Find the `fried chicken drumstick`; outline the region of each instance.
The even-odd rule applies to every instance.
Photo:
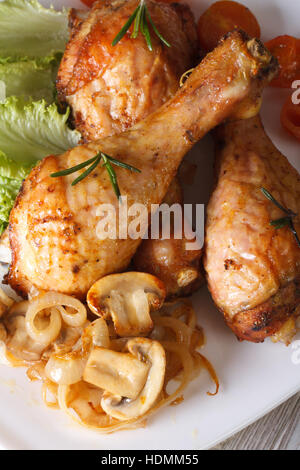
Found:
[[[70,104],[76,127],[86,141],[93,141],[111,135],[125,131],[157,109],[174,95],[178,89],[180,76],[187,70],[194,66],[197,49],[197,33],[194,17],[188,6],[177,4],[170,5],[147,0],[147,7],[156,26],[172,47],[164,47],[156,34],[151,36],[153,50],[149,51],[144,37],[140,34],[133,40],[128,33],[116,46],[112,46],[112,41],[138,5],[137,0],[107,0],[95,2],[87,17],[81,18],[81,13],[71,10],[71,37],[68,43],[58,72],[57,83],[58,98]]]
[[[155,111],[178,91],[181,74],[195,65],[198,51],[196,23],[189,7],[183,4],[165,4],[155,1],[147,0],[147,6],[156,23],[158,30],[167,36],[172,48],[167,48],[153,35],[153,51],[149,50],[144,38],[141,34],[134,40],[130,39],[130,33],[115,47],[111,46],[112,38],[118,34],[121,24],[125,23],[137,4],[136,0],[109,0],[94,3],[92,10],[83,13],[72,8],[70,16],[70,38],[58,74],[57,87],[60,99],[71,106],[75,124],[86,142],[122,132]],[[165,283],[168,297],[189,294],[198,288],[204,280],[200,265],[202,250],[186,251],[185,240],[166,239],[166,240],[149,239],[142,242],[134,258],[134,268],[140,271],[155,274]],[[183,204],[179,183],[176,178],[167,194],[165,202],[171,206],[175,203]]]
[[[201,247],[190,250],[186,248],[186,244],[190,242],[182,233],[180,238],[176,238],[174,223],[171,217],[170,228],[170,238],[163,238],[155,239],[149,238],[143,240],[133,258],[133,265],[135,270],[152,274],[156,276],[163,281],[166,289],[168,298],[172,299],[176,297],[190,295],[198,289],[204,283],[204,279],[202,263],[202,255],[203,251]],[[183,198],[182,191],[177,178],[174,178],[169,188],[166,196],[163,202],[170,207],[174,204],[179,204],[183,207]],[[182,228],[186,222],[183,214],[182,221]],[[160,229],[162,234],[162,223]]]
[[[217,183],[208,207],[207,218],[205,265],[209,289],[217,306],[223,313],[227,323],[240,340],[259,342],[272,335],[287,342],[295,332],[295,318],[300,315],[300,250],[294,235],[288,227],[276,228],[269,222],[286,216],[260,189],[264,188],[283,206],[300,215],[300,178],[298,173],[275,147],[265,132],[260,117],[257,116],[251,119],[224,124],[215,131],[216,145],[216,173]],[[296,230],[300,235],[300,221],[298,215],[293,221]]]
[[[237,111],[243,100],[255,90],[261,88],[273,77],[277,67],[276,62],[259,41],[250,39],[238,31],[228,35],[213,52],[208,55],[194,71],[184,85],[169,102],[127,132],[77,147],[59,156],[49,156],[34,168],[23,184],[10,217],[10,241],[13,257],[7,280],[14,289],[26,296],[33,285],[39,289],[60,291],[82,298],[93,283],[104,275],[126,269],[141,240],[130,239],[98,239],[96,231],[99,220],[98,209],[100,204],[107,203],[114,205],[118,212],[118,203],[107,172],[103,166],[99,166],[87,177],[75,186],[71,186],[73,175],[51,178],[50,174],[79,164],[93,157],[100,151],[140,169],[142,173],[134,173],[115,167],[121,194],[128,197],[128,206],[134,203],[142,203],[150,213],[151,204],[158,204],[162,201],[183,157],[198,140],[227,117]]]

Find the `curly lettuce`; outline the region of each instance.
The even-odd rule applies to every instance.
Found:
[[[57,69],[57,60],[56,56],[53,56],[51,61],[50,59],[44,62],[40,62],[36,60],[31,60],[14,62],[0,63],[0,81],[1,85],[0,90],[0,101],[3,101],[6,97],[15,96],[24,97],[28,99],[35,100],[45,99],[49,103],[54,102],[55,92],[55,77]]]
[[[59,154],[72,147],[77,145],[81,137],[79,132],[70,129],[67,124],[69,110],[64,114],[59,113],[55,104],[48,105],[43,99],[37,102],[26,102],[23,98],[10,97],[4,103],[0,103],[0,219],[0,234],[8,224],[9,214],[23,180],[40,159],[50,154]]]
[[[1,200],[0,209],[0,233],[3,233],[8,224],[9,215],[14,203],[22,183],[22,180],[8,178],[0,176],[0,202]]]
[[[69,148],[77,145],[80,139],[80,134],[76,131],[69,128],[67,124],[69,110],[64,114],[60,114],[55,103],[55,78],[58,65],[68,39],[68,10],[56,11],[52,8],[45,8],[35,0],[5,0],[0,3],[0,235],[7,226],[10,212],[23,180],[40,159],[50,154],[60,154]]]
[[[68,10],[57,11],[52,8],[45,8],[39,4],[37,0],[4,0],[0,5],[0,61],[13,60],[50,56],[56,52],[63,52],[68,38]]]

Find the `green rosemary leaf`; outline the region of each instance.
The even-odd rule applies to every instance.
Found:
[[[143,35],[144,35],[145,23],[145,7],[144,4],[142,7],[142,11],[140,25],[140,30]]]
[[[171,47],[171,46],[164,38],[157,29],[151,17],[147,7],[145,4],[145,9],[146,15],[155,33],[159,38],[167,47]]]
[[[140,30],[146,41],[148,47],[151,52],[153,50],[152,45],[148,22],[148,20],[152,27],[154,32],[158,37],[167,47],[172,47],[161,34],[156,27],[151,17],[144,0],[140,0],[140,2],[137,8],[129,18],[112,42],[112,46],[115,46],[124,36],[129,29],[133,22],[134,22],[133,30],[131,34],[131,38],[136,39]]]
[[[116,36],[112,42],[112,46],[115,46],[125,35],[128,30],[135,19],[139,11],[140,7],[140,5],[139,5],[122,28],[118,34]]]
[[[153,50],[152,45],[150,33],[146,14],[146,8],[145,6],[144,13],[142,24],[143,24],[142,33],[144,36],[149,50],[151,51]]]
[[[111,164],[112,164],[130,171],[139,173],[142,171],[130,165],[117,160],[102,152],[99,152],[96,156],[80,164],[73,167],[50,175],[51,177],[55,177],[64,176],[75,172],[90,165],[83,173],[72,182],[72,187],[78,183],[88,176],[97,166],[100,162],[103,158],[103,165],[106,169],[109,175],[110,180],[112,184],[114,191],[118,198],[121,196],[116,174]]]
[[[272,202],[280,209],[284,212],[289,215],[296,215],[291,211],[282,206],[271,194],[268,190],[263,187],[262,186],[261,190],[267,199],[268,199]]]
[[[73,181],[71,185],[73,186],[80,182],[81,181],[85,178],[96,168],[99,163],[101,159],[101,154],[99,157],[98,155],[94,163],[84,172],[77,178]]]
[[[289,225],[290,219],[290,217],[284,217],[282,218],[281,218],[274,220],[271,221],[270,224],[271,225],[276,229],[279,229],[284,227],[288,225]]]
[[[133,172],[141,173],[141,170],[128,164],[122,162],[113,158],[106,154],[103,154],[110,162],[117,166],[124,168]]]
[[[300,240],[296,231],[292,218],[298,215],[297,214],[293,212],[293,211],[282,206],[266,189],[262,187],[261,190],[266,197],[268,199],[272,202],[285,213],[288,214],[286,215],[288,216],[274,220],[273,219],[270,223],[275,229],[279,229],[288,226],[291,231],[293,234],[300,249]]]
[[[73,173],[87,166],[92,163],[98,158],[99,154],[96,155],[96,156],[86,161],[71,168],[67,169],[54,173],[50,174],[51,177],[59,177],[68,175]]]
[[[104,162],[104,166],[105,166],[107,171],[115,193],[118,199],[119,199],[121,195],[117,180],[116,174],[105,154],[102,154],[102,157]]]
[[[135,18],[133,31],[131,35],[131,38],[136,39],[138,35],[139,30],[141,25],[141,21],[143,16],[144,6],[144,4],[140,4]]]
[[[297,233],[292,220],[291,217],[289,221],[290,228],[294,236],[299,247],[300,249],[300,240]]]

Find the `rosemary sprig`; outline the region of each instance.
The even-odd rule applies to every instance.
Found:
[[[149,22],[154,32],[157,36],[167,47],[172,47],[161,34],[156,27],[152,19],[144,0],[140,0],[140,3],[128,20],[121,29],[112,42],[112,46],[115,46],[125,35],[134,21],[133,30],[131,34],[131,38],[136,39],[140,30],[145,39],[148,47],[151,52],[153,50],[152,46],[151,37],[149,29]]]
[[[267,199],[268,199],[281,210],[286,214],[286,216],[275,220],[271,220],[270,223],[275,229],[279,229],[288,226],[291,231],[293,234],[299,247],[300,247],[300,240],[294,226],[293,219],[293,218],[297,216],[297,214],[291,210],[281,205],[272,195],[269,191],[262,187],[261,190]]]
[[[103,160],[103,165],[107,171],[115,193],[119,199],[121,195],[117,180],[117,177],[112,165],[118,166],[133,172],[140,172],[142,171],[130,165],[115,159],[106,154],[100,151],[96,156],[82,163],[71,168],[59,171],[50,175],[52,177],[59,177],[68,175],[76,172],[88,166],[88,168],[78,177],[73,181],[71,185],[74,186],[85,178],[97,167],[101,160]]]
[[[109,158],[104,154],[102,156],[104,162],[103,166],[105,167],[107,171],[112,185],[114,189],[116,195],[118,199],[119,199],[121,195],[117,180],[116,174],[110,162]]]

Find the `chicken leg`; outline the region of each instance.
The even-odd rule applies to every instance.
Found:
[[[160,239],[144,239],[138,249],[133,258],[133,266],[135,270],[152,274],[156,276],[163,281],[166,289],[168,299],[172,299],[176,297],[190,295],[199,288],[204,281],[203,270],[201,259],[203,250],[199,246],[191,250],[186,250],[186,244],[192,242],[183,235],[178,239],[175,235],[175,225],[171,220],[171,234],[170,238],[162,239],[162,224],[160,227]],[[169,187],[163,202],[170,207],[176,204],[180,204],[183,208],[183,198],[182,191],[177,178],[175,178]],[[183,213],[182,220],[182,227],[185,222]]]
[[[115,48],[111,46],[112,39],[119,32],[120,24],[125,23],[137,4],[136,0],[109,0],[105,2],[95,2],[88,14],[72,9],[70,15],[70,39],[58,72],[57,88],[61,102],[65,101],[71,106],[74,122],[86,142],[122,132],[157,109],[175,94],[178,89],[181,75],[187,70],[195,66],[198,48],[196,23],[189,7],[183,4],[165,4],[155,1],[147,0],[147,5],[159,31],[167,38],[172,47],[166,48],[154,34],[153,39],[153,48],[151,52],[141,34],[134,41],[126,36]],[[190,293],[198,288],[204,280],[200,267],[201,250],[186,251],[185,240],[172,239],[153,239],[143,240],[133,260],[134,268],[143,272],[155,273],[165,283],[168,297]],[[176,203],[183,204],[181,191],[177,178],[171,185],[164,202],[171,206]]]
[[[215,133],[216,141],[216,169],[217,183],[208,206],[206,236],[205,265],[209,289],[218,308],[223,312],[226,321],[240,340],[262,342],[267,336],[276,335],[281,331],[289,338],[295,327],[294,319],[300,315],[300,249],[294,236],[287,226],[276,229],[270,225],[270,221],[282,218],[285,214],[261,192],[261,187],[266,188],[272,196],[284,206],[300,215],[300,176],[283,155],[278,151],[265,133],[259,116],[252,119],[228,123],[219,127]],[[300,235],[300,221],[298,216],[293,220],[296,229]]]
[[[194,71],[184,85],[168,103],[126,132],[74,148],[60,156],[49,156],[34,168],[23,184],[10,217],[10,241],[13,257],[7,279],[11,286],[23,295],[27,295],[33,285],[39,289],[54,290],[82,297],[96,280],[107,274],[125,270],[142,240],[138,239],[98,239],[96,233],[99,218],[99,205],[109,203],[118,211],[118,203],[105,168],[98,166],[95,171],[76,186],[71,186],[73,175],[51,178],[50,174],[79,164],[95,156],[100,150],[115,158],[141,169],[141,173],[132,173],[120,168],[116,169],[121,195],[127,196],[129,208],[133,203],[141,203],[147,208],[146,223],[153,204],[159,204],[163,199],[183,157],[200,138],[238,109],[244,99],[255,90],[259,91],[274,75],[277,70],[277,63],[259,40],[251,40],[243,33],[236,31],[227,36],[214,51],[207,56]]]
[[[71,35],[58,71],[57,88],[59,100],[70,104],[75,125],[82,135],[85,142],[94,141],[104,137],[125,131],[157,109],[175,94],[178,88],[180,76],[188,69],[194,66],[197,52],[197,32],[194,17],[188,6],[177,4],[168,5],[151,0],[147,0],[147,7],[158,29],[172,47],[164,47],[156,35],[152,34],[153,51],[149,51],[144,37],[140,34],[133,40],[128,33],[114,48],[111,43],[138,5],[138,0],[107,0],[95,2],[87,17],[82,19],[82,14],[71,9]]]

